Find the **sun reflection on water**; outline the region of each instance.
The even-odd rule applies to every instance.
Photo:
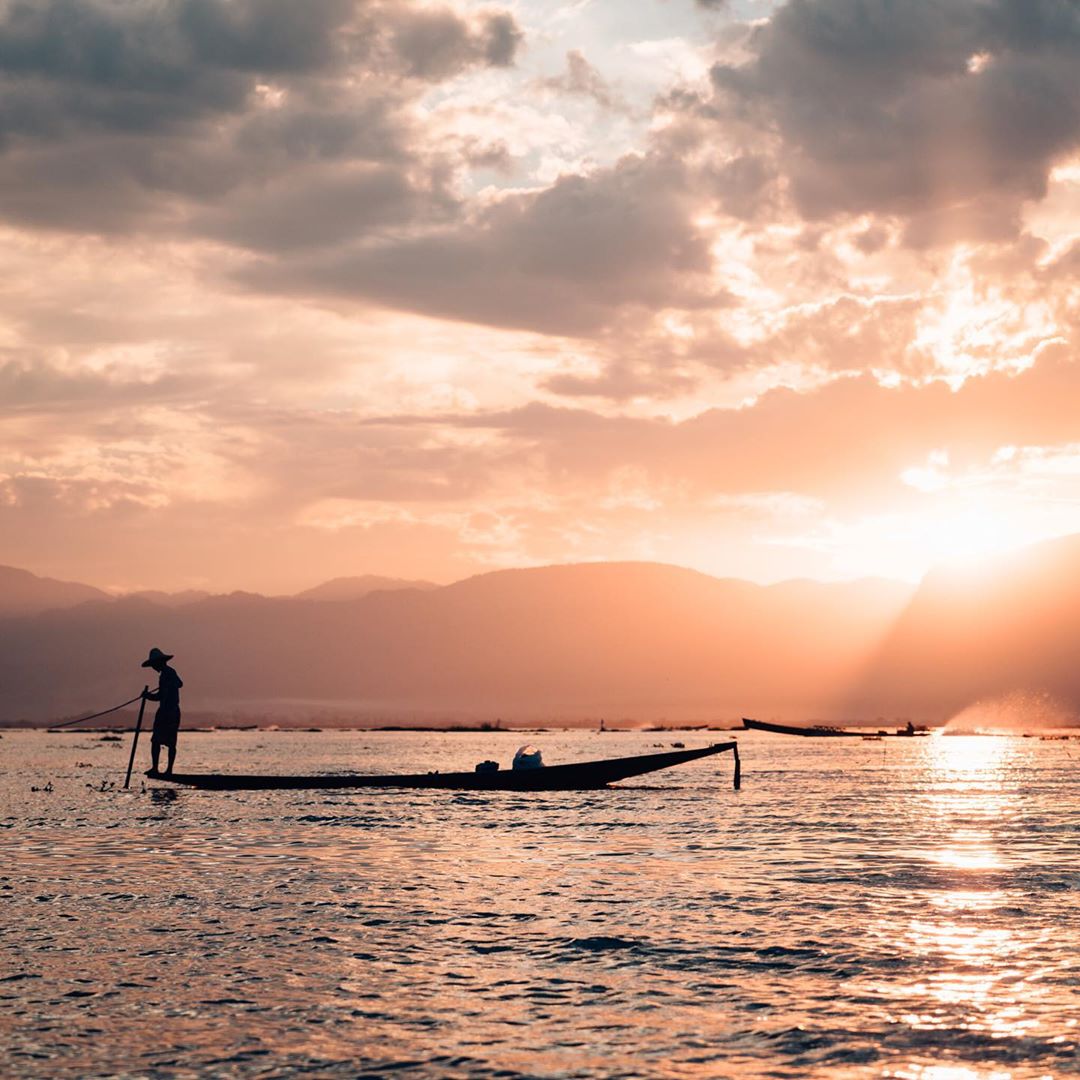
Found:
[[[957,870],[996,870],[1002,867],[1001,859],[990,846],[990,834],[985,831],[966,829],[958,831],[953,835],[953,845],[926,853],[928,860]]]
[[[994,839],[993,825],[1008,810],[1016,792],[1006,781],[1005,775],[1010,763],[1010,739],[1000,737],[958,736],[933,739],[929,747],[931,758],[929,764],[938,781],[929,787],[925,797],[925,812],[940,824],[941,844],[925,853],[925,859],[942,867],[959,871],[993,871],[1003,869],[1004,863]]]
[[[1004,736],[956,735],[926,740],[925,745],[932,754],[931,765],[941,771],[971,774],[973,779],[984,781],[987,769],[998,769],[1006,764],[1010,756],[1010,738]]]
[[[1014,1074],[1008,1070],[995,1070],[985,1071],[964,1066],[944,1065],[917,1065],[888,1074],[900,1080],[1013,1080]]]
[[[1038,1000],[1044,996],[1037,956],[1040,940],[1004,913],[1016,904],[1004,875],[1016,864],[1015,845],[1003,840],[1022,811],[1023,790],[1018,777],[1019,740],[1005,737],[956,736],[925,740],[928,784],[918,793],[913,807],[923,844],[912,851],[913,901],[878,928],[877,937],[892,947],[914,974],[908,983],[876,984],[875,991],[897,1003],[893,1019],[920,1033],[961,1030],[996,1040],[1031,1037],[1040,1027]],[[945,1080],[1012,1076],[1011,1072],[913,1062],[891,1075],[929,1080]]]

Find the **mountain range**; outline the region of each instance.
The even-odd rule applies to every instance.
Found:
[[[35,579],[24,571],[0,570],[0,723],[43,722],[125,700],[149,675],[138,667],[151,644],[176,654],[187,716],[272,718],[279,722],[404,722],[450,718],[501,719],[507,722],[735,722],[742,715],[875,723],[882,716],[940,723],[964,708],[1009,700],[1009,709],[1068,723],[1080,710],[1080,674],[1070,652],[1080,629],[1080,536],[1027,548],[975,572],[932,572],[918,587],[882,580],[831,583],[796,581],[764,586],[656,563],[593,563],[490,572],[447,586],[372,577],[339,580],[288,598],[251,594],[111,597],[89,586]]]
[[[177,607],[208,599],[214,594],[206,590],[190,589],[174,592],[159,590],[139,590],[116,596],[93,586],[38,576],[25,570],[7,566],[0,566],[0,618],[35,614],[46,611],[73,607],[91,601],[104,602],[135,598],[170,607]],[[295,598],[323,601],[358,599],[378,590],[419,589],[433,589],[439,587],[431,582],[366,574],[358,576],[335,578],[295,594]]]
[[[110,599],[109,594],[92,586],[37,576],[25,570],[0,565],[0,618],[32,614],[52,609],[68,608],[90,601],[106,601]]]
[[[745,710],[799,709],[837,694],[847,683],[870,641],[902,610],[909,588],[880,580],[837,585],[803,581],[767,586],[713,577],[683,568],[649,563],[594,563],[492,572],[443,587],[381,588],[353,598],[314,599],[235,593],[171,604],[135,595],[0,619],[0,722],[41,722],[130,697],[146,673],[138,665],[152,644],[174,654],[185,684],[185,709],[308,718],[329,712],[370,720],[442,715],[534,720],[597,717],[735,719]]]

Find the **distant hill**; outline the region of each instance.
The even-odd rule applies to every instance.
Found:
[[[359,599],[373,592],[381,590],[391,591],[405,589],[413,589],[428,590],[438,588],[436,584],[422,580],[400,579],[370,574],[358,576],[335,578],[319,585],[296,594],[296,598],[321,601],[339,601]]]
[[[180,606],[206,599],[212,595],[209,591],[189,589],[173,593],[157,590],[142,590],[126,595],[153,603],[166,606]]]
[[[109,599],[108,594],[101,590],[87,585],[37,576],[25,570],[0,565],[0,617],[27,615],[54,609],[70,608],[88,601]]]
[[[598,563],[493,572],[443,587],[373,577],[334,582],[291,598],[235,593],[175,603],[150,602],[144,597],[110,598],[99,590],[0,567],[0,722],[48,719],[129,698],[147,676],[138,666],[151,644],[176,653],[188,710],[290,713],[300,719],[331,708],[354,719],[373,721],[446,716],[514,720],[733,720],[742,715],[845,721],[905,717],[939,722],[976,703],[1007,701],[1013,721],[1080,718],[1080,535],[1023,549],[976,570],[939,570],[914,589],[884,580],[834,584],[799,580],[765,587],[653,563]],[[396,582],[349,597],[372,582]]]
[[[995,701],[1008,697],[1014,720],[1024,722],[1016,703],[1028,697],[1033,715],[1056,713],[1060,723],[1080,718],[1080,536],[1071,536],[1017,550],[971,571],[939,570],[927,576],[860,674],[847,701],[854,710],[873,700],[882,709],[944,719],[976,702],[985,702],[992,711]]]
[[[906,603],[911,588],[881,581],[834,584],[792,582],[766,587],[651,563],[599,563],[494,572],[441,588],[377,590],[358,599],[329,603],[241,594],[214,597],[177,607],[158,607],[135,597],[0,622],[0,721],[43,720],[130,697],[146,677],[138,666],[151,644],[176,654],[188,709],[256,708],[259,703],[295,702],[298,717],[319,703],[347,704],[363,719],[401,718],[431,710],[480,718],[736,719],[744,714],[804,716],[837,700]]]

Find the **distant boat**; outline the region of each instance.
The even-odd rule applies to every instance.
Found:
[[[169,776],[151,771],[146,774],[149,779],[162,780],[206,790],[340,789],[365,788],[393,788],[528,791],[582,790],[602,788],[613,783],[728,751],[734,755],[736,790],[740,785],[740,766],[737,742],[732,741],[695,749],[524,769],[463,772],[433,772],[417,774],[264,775],[175,773]]]
[[[824,725],[811,725],[805,726],[780,724],[760,721],[748,718],[743,718],[744,729],[808,737],[854,737],[858,738],[875,737],[902,737],[925,736],[930,733],[924,729],[897,729],[893,731],[866,729],[860,730]]]

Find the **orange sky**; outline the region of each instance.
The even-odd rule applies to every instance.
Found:
[[[654,559],[757,580],[875,575],[914,578],[939,563],[1080,529],[1080,381],[1074,344],[1080,262],[1080,8],[1063,0],[711,2],[444,4],[398,0],[9,1],[0,12],[0,562],[110,587],[297,589],[337,575],[371,572],[446,581],[494,567],[596,559]]]

